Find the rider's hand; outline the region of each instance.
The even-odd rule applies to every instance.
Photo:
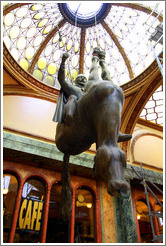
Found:
[[[69,56],[69,54],[68,53],[64,53],[62,57],[62,61],[65,62]]]

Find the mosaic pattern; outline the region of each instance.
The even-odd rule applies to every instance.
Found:
[[[155,123],[159,124],[163,124],[163,91],[163,86],[160,86],[153,94],[150,98],[148,102],[146,104],[142,112],[141,113],[140,117],[147,120],[152,122]]]

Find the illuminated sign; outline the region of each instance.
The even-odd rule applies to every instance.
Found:
[[[29,199],[23,199],[22,205],[21,206],[19,215],[19,219],[18,224],[19,222],[19,228],[22,229],[26,229],[39,231],[41,226],[41,221],[43,206],[43,202],[34,201]]]

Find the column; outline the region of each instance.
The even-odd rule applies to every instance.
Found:
[[[101,216],[100,201],[100,182],[97,178],[96,182],[97,192],[97,196],[95,202],[95,216],[96,226],[95,224],[96,228],[96,243],[102,243],[101,225]]]
[[[70,243],[74,243],[74,236],[75,222],[75,191],[73,188],[72,201],[72,210],[70,224],[71,222],[70,227],[70,231],[71,229],[70,234]]]
[[[9,242],[10,243],[13,243],[14,237],[15,232],[17,223],[18,215],[21,201],[23,188],[23,184],[20,183],[18,190],[18,192],[16,202],[15,208],[13,216],[13,220],[12,222],[10,234],[8,243]]]
[[[121,243],[137,243],[138,241],[137,237],[137,233],[135,219],[133,210],[133,206],[131,196],[131,189],[130,191],[129,189],[128,194],[125,198],[120,198],[114,197],[114,205],[116,216],[117,231],[118,235],[117,234],[118,242]],[[129,180],[127,180],[129,184],[130,186],[130,184]]]
[[[47,190],[45,201],[44,211],[43,224],[42,230],[41,243],[45,243],[46,241],[47,226],[48,220],[49,209],[50,195],[51,190],[49,186],[49,188]]]

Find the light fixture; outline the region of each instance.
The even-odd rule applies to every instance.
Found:
[[[138,213],[137,216],[138,221],[141,217]]]
[[[3,194],[6,195],[7,194],[9,190],[5,188],[3,188]]]
[[[88,203],[86,204],[87,208],[91,208],[92,207],[92,203]]]

